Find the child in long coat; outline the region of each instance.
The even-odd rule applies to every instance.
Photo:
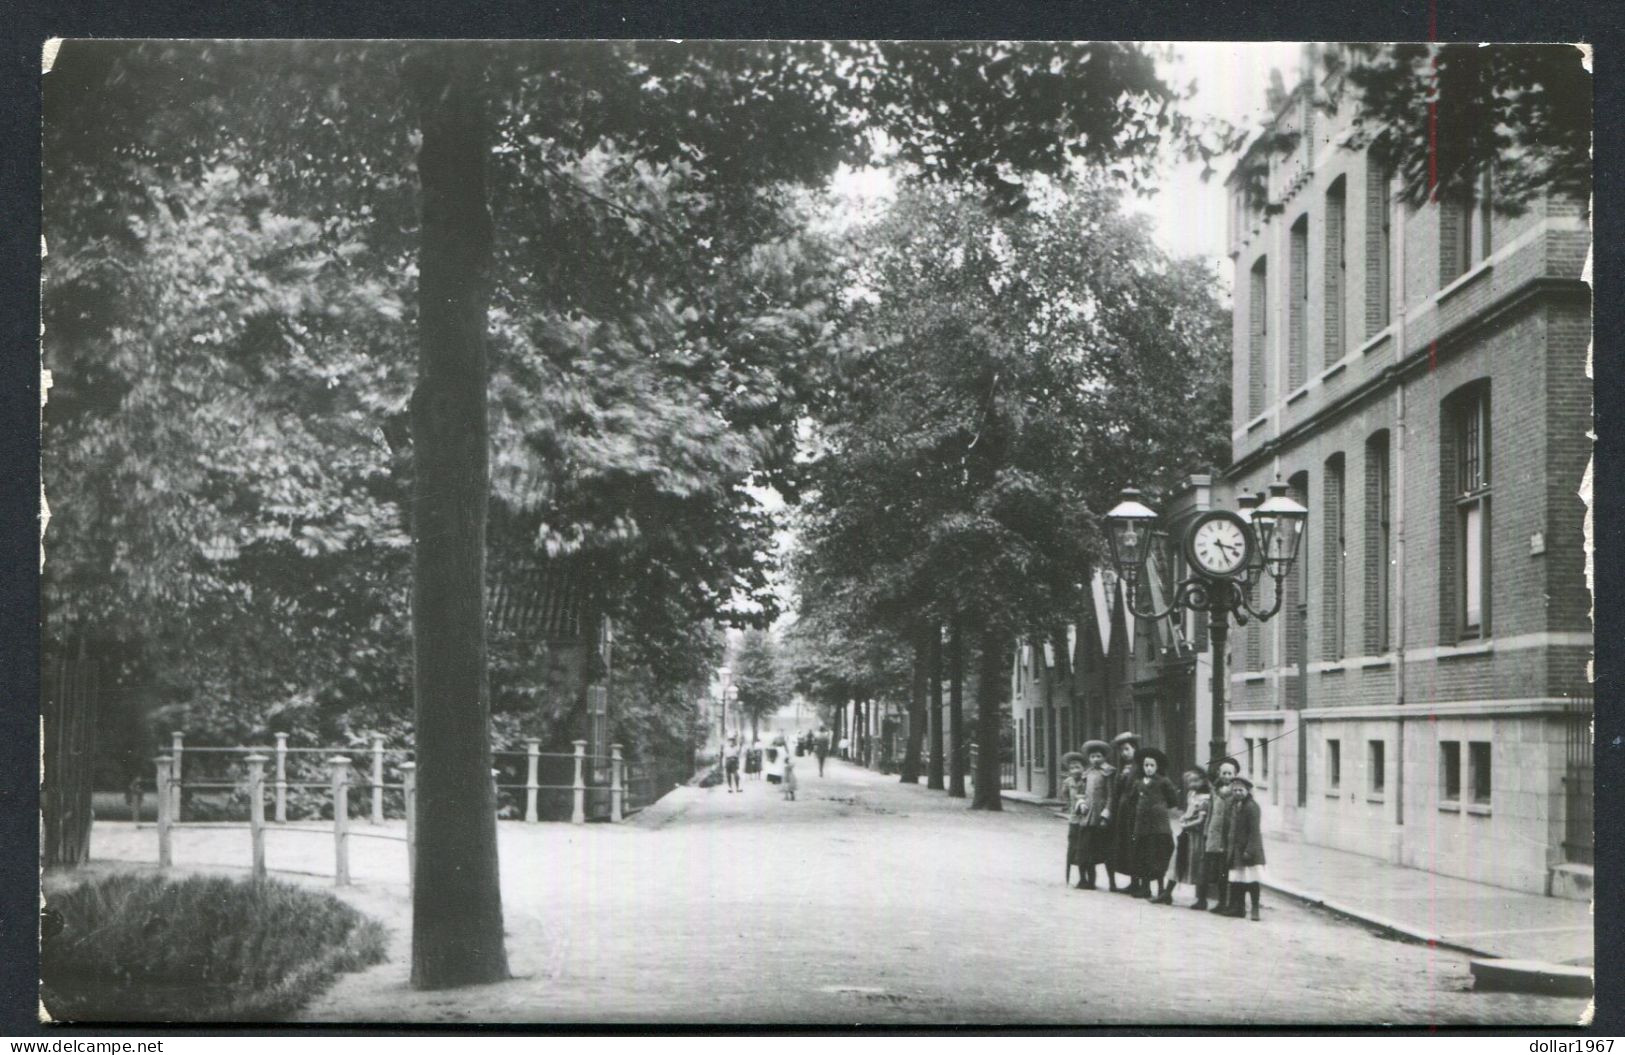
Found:
[[[1261,810],[1252,796],[1252,784],[1247,778],[1238,776],[1231,784],[1232,802],[1230,813],[1228,839],[1229,881],[1232,901],[1225,914],[1237,918],[1244,916],[1242,901],[1244,892],[1251,902],[1251,919],[1258,922],[1261,881],[1264,873],[1265,857],[1261,828]]]
[[[1132,894],[1138,887],[1134,879],[1133,820],[1134,802],[1140,771],[1136,760],[1139,738],[1134,732],[1123,732],[1114,738],[1112,746],[1116,754],[1117,770],[1112,785],[1112,793],[1108,816],[1111,825],[1106,863],[1110,891],[1119,892],[1115,874],[1122,873],[1130,877],[1130,883],[1120,892]]]
[[[1165,773],[1167,766],[1166,756],[1159,750],[1151,748],[1138,752],[1140,772],[1134,799],[1133,825],[1135,897],[1151,898],[1150,885],[1154,879],[1158,888],[1156,899],[1161,901],[1166,891],[1166,873],[1175,846],[1169,823],[1169,811],[1178,806],[1178,794]]]
[[[1228,906],[1228,839],[1229,817],[1232,804],[1230,785],[1239,772],[1239,763],[1233,758],[1227,757],[1219,761],[1216,770],[1209,815],[1204,834],[1204,865],[1203,874],[1213,901],[1210,911],[1223,914]]]
[[[1096,886],[1096,869],[1107,857],[1109,831],[1107,815],[1110,807],[1114,770],[1106,761],[1111,750],[1105,742],[1091,739],[1084,744],[1081,753],[1088,761],[1082,772],[1080,792],[1072,818],[1077,832],[1076,863],[1080,870],[1079,888],[1093,890]]]

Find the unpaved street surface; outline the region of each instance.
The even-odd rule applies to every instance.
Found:
[[[626,825],[502,824],[501,855],[512,982],[472,989],[423,994],[408,988],[410,915],[401,844],[358,836],[352,862],[355,884],[342,895],[392,928],[391,961],[342,979],[299,1018],[327,1022],[517,1023],[632,1022],[895,1024],[1001,1023],[1194,1025],[1208,1023],[1574,1024],[1584,1000],[1473,991],[1465,956],[1390,940],[1265,892],[1263,921],[1230,920],[1190,911],[1184,887],[1174,908],[1063,886],[1064,825],[1037,811],[972,813],[962,801],[833,761],[823,780],[807,758],[798,802],[786,802],[766,783],[748,782],[742,794],[683,787]],[[195,830],[177,833],[176,865],[216,870],[247,864],[246,832]],[[317,832],[278,832],[271,837],[268,854],[272,869],[332,874],[332,838]],[[153,830],[99,824],[93,854],[101,860],[152,861],[157,850]]]

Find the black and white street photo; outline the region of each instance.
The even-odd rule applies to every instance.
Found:
[[[46,1032],[83,1026],[884,1028],[1227,1029],[1300,1026],[1573,1030],[1594,1014],[1592,52],[1570,43],[70,39],[49,41],[42,60],[40,1019]]]

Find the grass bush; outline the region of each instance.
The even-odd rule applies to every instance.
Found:
[[[255,881],[201,876],[173,879],[153,875],[121,874],[86,882],[49,899],[48,909],[62,925],[59,933],[45,939],[41,948],[42,998],[54,1018],[66,1021],[261,1021],[287,1014],[323,991],[338,974],[383,961],[386,949],[384,927],[332,896],[272,880]]]

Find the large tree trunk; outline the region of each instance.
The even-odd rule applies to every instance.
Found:
[[[417,795],[411,979],[415,988],[432,989],[507,979],[491,760],[485,626],[485,544],[489,478],[486,331],[492,239],[486,182],[489,122],[480,58],[466,47],[441,44],[410,56],[405,73],[420,123],[421,239],[419,266],[419,379],[410,404],[414,457],[412,606],[415,668]]]
[[[929,757],[928,788],[941,791],[944,787],[943,711],[942,675],[943,657],[941,627],[934,623],[928,636],[927,664],[929,684],[929,694],[928,698],[930,751]]]
[[[923,630],[916,630],[913,635],[911,685],[908,707],[908,725],[906,746],[901,768],[901,783],[917,784],[920,776],[921,749],[924,738],[925,729],[928,665],[928,646]]]
[[[950,689],[949,696],[949,797],[966,798],[964,765],[966,760],[963,715],[964,683],[964,646],[960,615],[955,614],[950,631],[949,668]]]
[[[47,668],[43,706],[44,766],[41,806],[44,866],[73,868],[88,861],[92,821],[92,804],[99,681],[99,662],[89,655],[85,638],[77,638],[77,648],[66,645]]]
[[[1003,810],[1000,782],[1004,654],[1007,642],[1004,635],[991,625],[983,624],[978,632],[977,736],[978,750],[972,809]]]

